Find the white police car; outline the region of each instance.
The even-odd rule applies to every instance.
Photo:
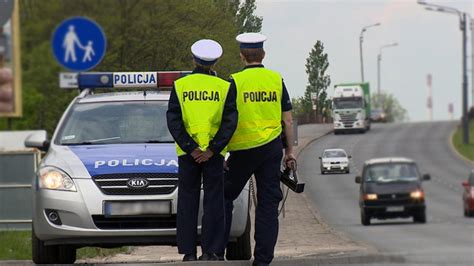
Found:
[[[61,118],[51,141],[33,135],[25,141],[26,146],[35,147],[47,152],[34,179],[34,203],[32,245],[33,261],[37,263],[73,263],[76,258],[76,249],[85,246],[114,247],[133,245],[174,245],[176,241],[176,223],[178,171],[178,162],[173,139],[167,129],[166,116],[169,93],[162,91],[115,92],[95,94],[93,89],[83,89],[78,97],[73,100]],[[186,72],[145,72],[141,73],[90,73],[78,74],[79,88],[125,87],[144,88],[170,87],[174,81]],[[249,194],[247,187],[234,203],[235,207],[227,259],[251,259],[250,243]],[[200,214],[202,217],[202,202]]]

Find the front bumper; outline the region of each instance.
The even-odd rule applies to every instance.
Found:
[[[419,202],[421,203],[399,204],[391,204],[391,203],[380,205],[363,205],[360,207],[364,209],[365,214],[374,218],[382,219],[393,218],[405,218],[413,216],[418,213],[426,211],[426,204]]]
[[[40,189],[34,191],[34,202],[33,225],[36,236],[48,245],[53,245],[61,243],[84,246],[97,245],[121,245],[174,244],[176,240],[176,229],[177,189],[170,194],[162,195],[104,195],[91,179],[73,179],[78,192],[71,192]],[[129,201],[158,200],[166,200],[171,202],[171,215],[147,217],[140,216],[132,217],[114,217],[110,219],[104,216],[103,203],[107,201],[122,201],[125,200]],[[248,188],[246,188],[234,203],[234,218],[231,231],[231,239],[241,236],[245,230],[248,212]],[[47,217],[46,210],[54,210],[60,215],[61,225],[53,224]],[[134,229],[123,229],[123,224],[131,221],[135,223],[132,227],[124,227]],[[201,193],[201,202],[199,216],[199,222],[202,216],[202,201],[203,193]],[[113,225],[114,229],[104,229],[103,223]],[[150,227],[150,221],[157,221],[154,225]],[[200,223],[198,223],[198,232],[200,232]]]
[[[358,130],[365,129],[366,127],[364,120],[356,120],[354,121],[334,121],[334,129],[339,131],[348,130]]]
[[[345,172],[349,170],[349,165],[330,165],[328,166],[321,166],[321,171],[324,172]]]

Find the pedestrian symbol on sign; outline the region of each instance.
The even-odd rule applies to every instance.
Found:
[[[95,67],[102,59],[105,53],[106,43],[105,35],[100,27],[93,21],[89,19],[81,17],[75,17],[63,21],[57,28],[53,35],[52,45],[54,54],[58,62],[64,67],[74,71],[86,71]]]

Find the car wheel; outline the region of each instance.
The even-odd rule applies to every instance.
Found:
[[[361,221],[362,225],[367,226],[371,224],[370,219],[371,219],[370,215],[367,215],[363,209],[361,209]]]
[[[32,232],[32,259],[35,264],[48,264],[59,263],[58,259],[59,255],[59,250],[58,246],[46,246],[43,241],[42,241],[36,237],[35,232],[33,227]]]
[[[464,211],[464,215],[465,217],[469,217],[470,215],[469,211],[465,208],[462,210]]]
[[[426,211],[422,211],[420,212],[415,214],[413,217],[414,222],[419,223],[426,223]]]
[[[251,239],[250,235],[251,227],[250,214],[249,216],[248,214],[246,227],[244,233],[239,237],[238,237],[236,242],[229,242],[227,246],[226,259],[229,260],[250,260],[252,256],[251,247]]]
[[[325,171],[321,171],[321,173],[323,176],[326,172]]]
[[[350,173],[350,169],[347,169],[345,173],[348,174]]]

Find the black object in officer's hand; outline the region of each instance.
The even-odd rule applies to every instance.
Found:
[[[286,165],[285,169],[281,172],[280,181],[293,191],[297,193],[301,193],[305,191],[304,190],[305,183],[298,180],[296,169],[296,161],[290,163],[291,166]]]

